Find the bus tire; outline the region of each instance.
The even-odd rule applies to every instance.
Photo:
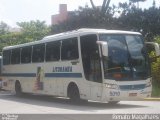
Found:
[[[79,91],[77,85],[73,84],[70,84],[68,88],[68,97],[69,97],[71,102],[76,103],[80,102],[80,96]]]
[[[15,88],[16,96],[21,97],[22,95],[22,90],[21,85],[19,81],[16,81],[15,86]]]
[[[120,101],[109,101],[108,103],[112,105],[118,104]]]

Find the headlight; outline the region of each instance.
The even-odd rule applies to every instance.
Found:
[[[105,84],[106,88],[114,89],[118,89],[119,88],[118,85],[114,84],[109,84],[107,83]]]

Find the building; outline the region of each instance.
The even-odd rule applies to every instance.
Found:
[[[68,17],[67,4],[60,4],[59,7],[59,14],[53,15],[51,17],[51,24],[54,25],[59,24],[61,22],[65,21],[67,18]]]

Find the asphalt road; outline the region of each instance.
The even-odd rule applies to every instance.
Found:
[[[47,114],[47,116],[51,116],[49,117],[45,117],[45,118],[45,120],[49,120],[46,118],[49,118],[54,114],[54,118],[61,120],[86,120],[84,119],[90,120],[90,119],[94,120],[108,120],[110,119],[106,119],[106,114],[156,114],[160,114],[160,101],[121,101],[119,104],[115,105],[111,105],[107,103],[87,102],[76,104],[70,103],[69,99],[55,98],[46,96],[32,95],[27,95],[21,98],[16,97],[15,95],[8,92],[1,91],[0,94],[0,114],[38,114],[40,115],[39,117],[42,118],[44,117],[39,114]],[[30,115],[33,117],[37,117],[38,116]],[[29,119],[27,116],[29,115],[26,115],[27,120]],[[86,118],[89,117],[91,118],[89,119]],[[112,117],[111,115],[110,118]]]

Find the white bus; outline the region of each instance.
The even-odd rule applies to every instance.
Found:
[[[150,65],[148,56],[144,42],[141,34],[136,32],[121,31],[100,29],[80,29],[74,31],[48,36],[39,41],[32,42],[13,46],[5,47],[3,50],[3,82],[4,80],[3,88],[7,90],[15,91],[16,95],[20,95],[23,93],[32,93],[66,97],[70,98],[72,101],[76,101],[80,99],[86,100],[90,100],[102,102],[111,102],[116,103],[122,100],[139,100],[151,96],[152,87],[151,82],[151,78]]]
[[[0,56],[0,90],[2,87],[2,56]]]

